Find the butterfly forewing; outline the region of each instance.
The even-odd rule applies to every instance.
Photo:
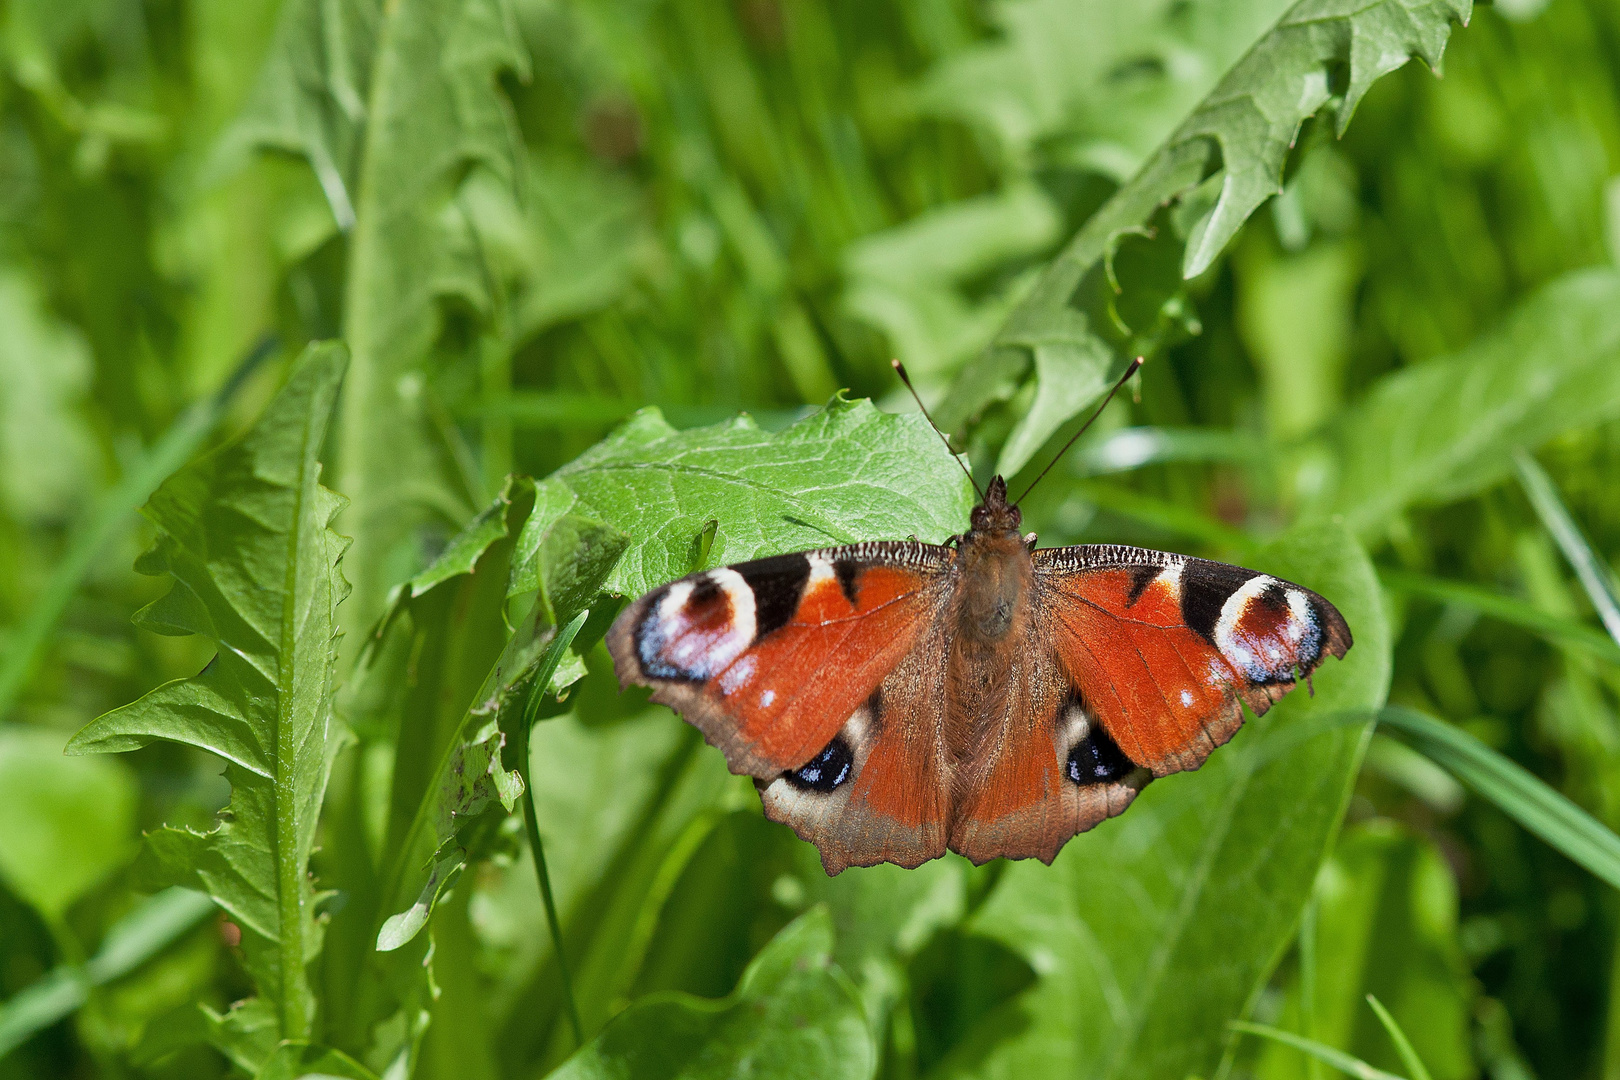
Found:
[[[1087,703],[1087,710],[1129,760],[1159,776],[1198,767],[1214,748],[1227,742],[1242,723],[1242,703],[1260,714],[1330,655],[1342,657],[1351,645],[1350,631],[1334,606],[1310,590],[1251,570],[1167,553],[1110,544],[1036,550],[1036,609],[1045,625],[1041,631]]]
[[[723,752],[732,771],[770,781],[820,755],[926,632],[947,596],[953,552],[946,548],[915,542],[874,542],[772,557],[694,574],[648,593],[622,612],[606,638],[622,684],[639,683],[654,687],[653,699],[677,710]]]

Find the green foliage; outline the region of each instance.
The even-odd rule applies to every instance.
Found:
[[[1613,570],[1620,548],[1615,162],[1620,135],[1616,0],[1129,0],[909,0],[894,4],[600,0],[14,0],[0,10],[0,1076],[467,1078],[773,1073],[894,1078],[1033,1075],[1446,1078],[1609,1075],[1620,1057],[1612,894],[1620,876],[1620,646]],[[1043,543],[1128,542],[1228,559],[1309,583],[1343,608],[1357,645],[1193,773],[1156,781],[1128,813],[1071,842],[1056,863],[854,868],[832,879],[692,728],[619,686],[600,638],[625,599],[692,569],[811,546],[910,535],[937,542],[966,527],[971,488],[891,375],[900,356],[976,477],[1041,466],[1135,353],[1149,362],[1021,507]]]
[[[1499,481],[1511,469],[1513,448],[1535,448],[1560,433],[1612,417],[1620,407],[1620,335],[1611,316],[1620,299],[1620,275],[1599,269],[1556,280],[1512,313],[1502,328],[1479,339],[1465,354],[1386,378],[1341,425],[1343,474],[1329,504],[1359,531],[1378,528],[1414,500],[1455,501]]]
[[[643,413],[538,486],[535,510],[517,543],[521,569],[513,578],[514,591],[540,588],[555,619],[562,620],[588,604],[597,591],[631,597],[692,570],[787,551],[845,543],[868,536],[914,536],[935,543],[960,530],[972,503],[971,488],[919,417],[889,417],[865,402],[834,400],[826,409],[773,436],[745,418],[713,428],[677,432],[655,413]]]
[[[127,842],[132,830],[136,794],[128,772],[112,762],[63,759],[58,739],[48,732],[19,729],[0,732],[0,878],[15,895],[33,905],[47,921],[60,920],[69,907],[125,861]]]
[[[207,833],[168,827],[149,834],[146,850],[154,877],[209,893],[240,928],[246,966],[268,1001],[279,1010],[277,1030],[284,1039],[307,1038],[316,1011],[305,968],[320,950],[320,927],[308,866],[328,773],[343,735],[331,708],[338,639],[335,610],[348,591],[337,565],[348,543],[329,528],[342,499],[319,485],[318,455],[347,361],[341,348],[317,346],[297,364],[286,385],[246,437],[185,467],[159,488],[145,509],[160,538],[139,565],[143,573],[173,576],[171,591],[139,613],[143,624],[161,633],[205,635],[219,650],[199,676],[165,685],[85,726],[68,744],[68,753],[124,752],[161,740],[194,746],[224,758],[233,793],[228,818]]]
[[[857,994],[832,964],[833,926],[826,910],[816,908],[782,930],[749,966],[731,997],[712,1002],[683,995],[665,995],[646,998],[616,1018],[587,1046],[551,1075],[561,1080],[642,1077],[676,1078],[731,1077],[746,1069],[749,1075],[860,1078],[870,1075],[876,1058]]]
[[[1371,83],[1416,55],[1437,68],[1453,20],[1469,18],[1471,0],[1390,0],[1370,5],[1300,1],[1259,38],[1145,163],[1087,221],[1007,320],[991,349],[962,375],[941,412],[941,422],[954,428],[992,402],[1012,395],[1033,361],[1034,402],[1004,442],[996,470],[1015,475],[1061,425],[1101,396],[1131,355],[1159,349],[1170,327],[1187,317],[1179,280],[1163,296],[1164,274],[1136,284],[1148,297],[1126,297],[1115,263],[1121,245],[1134,235],[1155,240],[1150,223],[1161,208],[1175,204],[1161,222],[1185,248],[1178,258],[1182,278],[1203,274],[1256,208],[1281,189],[1285,162],[1304,122],[1330,103],[1341,134]]]

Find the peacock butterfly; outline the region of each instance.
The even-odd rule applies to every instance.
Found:
[[[912,541],[876,541],[775,556],[693,574],[647,593],[621,612],[606,636],[621,685],[644,684],[721,750],[732,772],[754,778],[765,813],[819,848],[826,873],[888,861],[911,868],[953,850],[980,864],[995,857],[1052,859],[1070,838],[1125,810],[1150,779],[1197,767],[1242,726],[1244,704],[1260,715],[1330,654],[1342,659],[1353,640],[1335,606],[1310,590],[1254,571],[1180,555],[1112,544],[1037,549],[999,475],[972,512],[969,531],[940,545]]]

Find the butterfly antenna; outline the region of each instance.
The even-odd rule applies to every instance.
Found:
[[[1115,395],[1124,385],[1141,367],[1145,361],[1145,357],[1139,355],[1131,363],[1120,378],[1115,383],[1090,417],[1063,446],[1035,479],[1024,490],[1012,504],[1017,506],[1024,499],[1097,419]]]
[[[938,428],[911,382],[901,361],[896,358],[891,360],[891,364],[900,379],[917,403],[922,414],[932,429],[940,438],[953,459],[962,469],[977,493],[981,502],[985,499],[983,491],[974,479],[971,472],[952,448],[948,437]]]

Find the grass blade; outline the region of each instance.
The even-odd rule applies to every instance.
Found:
[[[539,832],[532,783],[526,783],[523,798],[525,831],[531,850],[563,989],[565,1003],[576,1046],[584,1046],[583,1028],[574,992],[549,875],[545,861],[543,842]],[[529,758],[530,736],[540,707],[547,693],[558,665],[589,614],[588,610],[579,612],[570,622],[560,629],[534,679],[519,730],[518,762],[527,779],[530,772]]]
[[[1242,1021],[1233,1021],[1228,1025],[1232,1030],[1262,1037],[1294,1048],[1359,1080],[1403,1080],[1405,1079],[1376,1068],[1349,1054],[1317,1041],[1272,1026]]]
[[[1515,455],[1515,465],[1522,486],[1541,519],[1571,564],[1610,635],[1620,645],[1620,603],[1613,574],[1605,563],[1592,549],[1564,505],[1551,479],[1530,454],[1520,449]]]
[[[1515,763],[1458,728],[1408,708],[1392,706],[1379,711],[1378,725],[1401,732],[1415,747],[1546,842],[1611,885],[1620,888],[1620,837],[1557,791]]]
[[[1389,1035],[1410,1074],[1411,1080],[1432,1080],[1431,1075],[1416,1052],[1410,1041],[1389,1012],[1375,996],[1369,993],[1366,999]]]
[[[1554,644],[1578,648],[1600,659],[1620,666],[1620,645],[1590,626],[1550,614],[1520,600],[1476,585],[1451,581],[1403,571],[1380,569],[1379,576],[1386,587],[1399,592],[1463,606],[1504,622],[1532,631]]]
[[[279,344],[273,336],[266,336],[253,347],[218,391],[187,409],[143,458],[126,472],[120,482],[101,496],[75,533],[65,556],[52,573],[42,593],[32,601],[27,619],[8,639],[5,658],[0,664],[0,720],[5,717],[26,685],[60,617],[108,542],[126,526],[134,512],[150,497],[164,479],[189,460],[211,432],[242,385]]]
[[[216,910],[213,900],[203,893],[176,887],[151,896],[109,930],[100,951],[83,966],[60,965],[8,1000],[0,1010],[0,1060],[36,1033],[62,1020],[84,1004],[91,988],[105,984],[129,974],[185,935]]]

